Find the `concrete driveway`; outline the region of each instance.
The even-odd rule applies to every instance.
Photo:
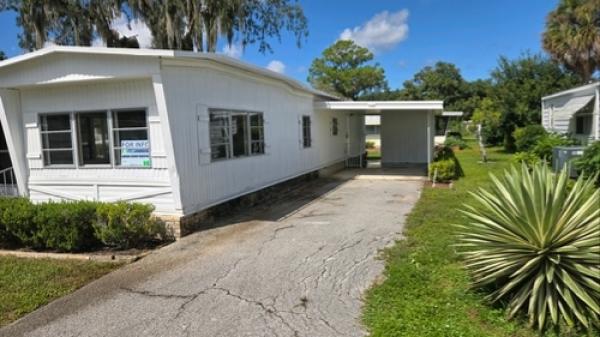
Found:
[[[422,182],[393,180],[387,179],[355,179],[351,180],[319,179],[273,205],[258,208],[225,220],[228,225],[195,234],[160,250],[140,261],[120,269],[0,330],[0,336],[208,336],[213,337],[258,336],[362,336],[366,333],[361,326],[360,319],[363,294],[384,271],[383,261],[377,259],[378,251],[400,237],[406,215],[419,197]]]

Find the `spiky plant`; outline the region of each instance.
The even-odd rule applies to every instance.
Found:
[[[519,169],[515,167],[506,171],[500,179],[492,175],[492,186],[487,189],[481,188],[472,194],[476,201],[475,207],[467,205],[463,212],[469,220],[468,224],[459,226],[459,248],[476,286],[494,289],[488,298],[494,301],[507,301],[509,319],[519,312],[526,311],[531,325],[543,331],[549,325],[558,326],[562,319],[569,327],[580,324],[589,329],[598,327],[600,309],[600,190],[594,187],[593,177],[589,179],[580,178],[572,185],[565,169],[556,175],[544,164],[538,164],[531,167],[524,165]]]

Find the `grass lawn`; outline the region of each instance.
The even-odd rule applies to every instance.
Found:
[[[500,173],[510,165],[509,156],[496,149],[489,150],[488,156],[493,163],[479,164],[479,152],[475,144],[471,142],[471,148],[458,152],[457,156],[465,172],[465,177],[456,182],[453,189],[439,189],[425,188],[419,201],[407,219],[407,226],[404,233],[407,238],[386,251],[384,255],[386,263],[385,281],[371,289],[367,294],[363,315],[363,320],[373,337],[413,336],[418,337],[431,336],[460,337],[503,336],[539,336],[520,321],[506,321],[503,309],[491,306],[484,301],[484,295],[471,289],[468,276],[462,268],[461,263],[452,246],[455,242],[453,224],[465,221],[457,209],[472,199],[467,192],[489,183],[488,172]]]
[[[100,263],[83,261],[39,259],[30,259],[10,257],[0,257],[0,327],[8,324],[26,314],[46,304],[55,299],[70,293],[93,280],[119,267],[119,264]]]
[[[367,149],[367,159],[372,160],[376,160],[381,159],[381,154],[380,149]]]

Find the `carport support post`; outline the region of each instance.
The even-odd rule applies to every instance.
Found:
[[[433,112],[429,110],[427,117],[427,167],[426,172],[427,170],[427,174],[429,177],[429,171],[432,158],[432,154],[431,133],[431,120],[433,117]]]

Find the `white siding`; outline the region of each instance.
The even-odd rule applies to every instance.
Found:
[[[407,164],[424,164],[428,162],[428,144],[433,144],[433,138],[428,139],[427,122],[430,117],[431,113],[427,111],[384,111],[381,115],[381,137],[382,165],[393,166]],[[433,126],[429,136],[432,137],[433,133]]]
[[[58,53],[35,59],[4,68],[0,68],[1,87],[15,87],[23,85],[29,85],[49,83],[59,83],[63,82],[121,78],[140,78],[159,71],[159,62],[156,58],[144,57],[133,57],[121,55],[99,55]]]
[[[238,71],[233,72],[207,67],[172,66],[163,66],[162,73],[175,152],[175,160],[181,183],[181,196],[184,213],[190,213],[238,196],[323,167],[345,159],[346,139],[345,116],[341,113],[314,113],[313,108],[313,96],[294,90],[282,83],[253,77]],[[207,121],[209,108],[218,108],[264,112],[266,154],[257,156],[211,162],[205,159],[210,148]],[[307,149],[301,147],[299,120],[302,115],[311,115],[313,146]],[[331,118],[335,115],[339,118],[339,135],[331,136]]]
[[[85,84],[55,86],[21,90],[21,104],[26,135],[27,162],[30,169],[29,180],[30,198],[35,201],[70,199],[88,199],[106,201],[123,200],[154,203],[158,213],[175,213],[171,185],[167,169],[167,165],[160,119],[157,112],[151,79],[138,80],[106,81]],[[116,109],[121,108],[146,108],[148,113],[149,133],[153,169],[117,168],[44,168],[42,159],[39,120],[39,113],[86,111]]]

